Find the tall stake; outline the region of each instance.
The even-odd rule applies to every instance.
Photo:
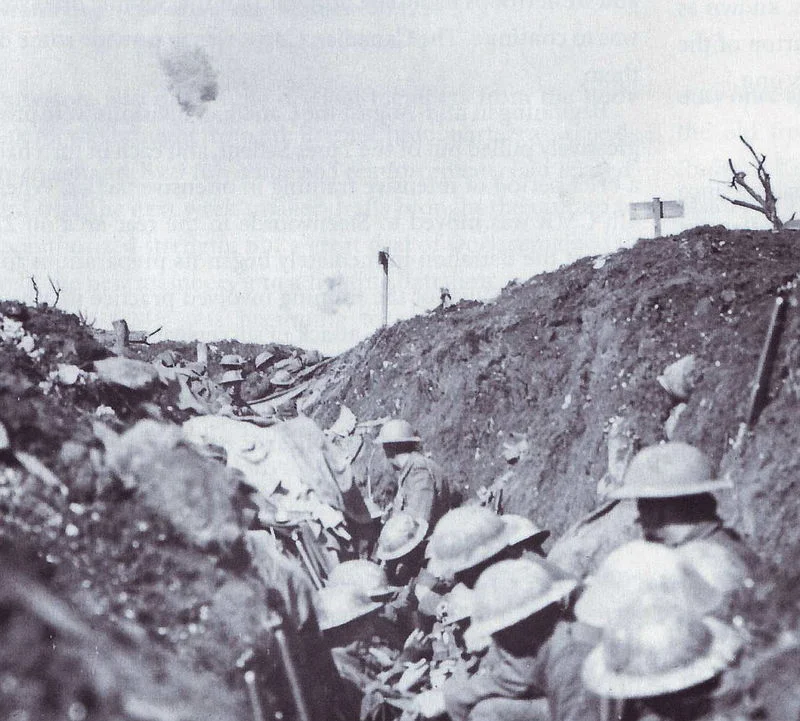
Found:
[[[654,221],[654,237],[657,238],[661,237],[661,229],[662,207],[661,201],[659,197],[654,197],[652,201],[652,210]]]
[[[385,327],[388,323],[388,276],[389,254],[389,248],[384,248],[383,250],[379,251],[378,260],[383,269],[382,296],[382,326]]]

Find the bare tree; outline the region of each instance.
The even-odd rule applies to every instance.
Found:
[[[39,305],[39,289],[36,281],[35,276],[31,275],[30,278],[34,291],[34,305],[37,306]]]
[[[736,169],[731,159],[727,159],[732,176],[730,187],[736,190],[743,189],[755,202],[731,198],[721,194],[722,198],[734,205],[750,209],[765,215],[775,230],[780,230],[784,224],[778,215],[776,207],[777,199],[772,189],[770,176],[765,167],[766,155],[759,155],[743,136],[739,136],[742,143],[747,147],[754,159],[750,164],[756,171],[758,180],[761,186],[761,193],[745,180],[747,173]]]
[[[48,274],[48,280],[52,289],[54,293],[55,297],[52,307],[55,308],[59,302],[60,296],[62,289],[61,287],[56,285],[52,278]]]
[[[93,328],[96,322],[96,317],[89,319],[89,314],[81,310],[78,313],[78,317],[80,324],[84,327],[89,328]]]

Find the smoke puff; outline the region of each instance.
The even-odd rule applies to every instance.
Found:
[[[203,48],[197,47],[189,49],[173,48],[162,54],[160,60],[162,69],[167,77],[169,89],[185,113],[191,117],[201,117],[205,112],[207,103],[216,99],[218,91],[217,77]]]
[[[346,287],[344,278],[340,275],[326,277],[324,280],[325,287],[321,297],[320,305],[322,312],[328,315],[335,315],[340,311],[352,305],[352,299],[350,294]]]

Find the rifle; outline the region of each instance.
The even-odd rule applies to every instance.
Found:
[[[741,450],[746,433],[751,430],[756,423],[768,400],[768,389],[771,376],[786,317],[787,293],[796,286],[797,278],[778,288],[768,328],[760,355],[744,420],[740,424],[733,448],[737,452]]]
[[[264,624],[265,629],[273,633],[277,642],[286,677],[289,684],[297,715],[298,721],[312,721],[309,713],[299,676],[289,646],[283,626],[283,620],[277,613],[273,613]]]
[[[316,589],[318,590],[322,589],[324,585],[318,573],[316,568],[311,559],[298,530],[293,530],[291,536],[292,540],[295,545],[297,552],[311,579]]]
[[[256,680],[256,673],[252,670],[247,670],[243,675],[248,694],[248,696],[253,712],[253,721],[265,721],[263,711],[257,689]]]

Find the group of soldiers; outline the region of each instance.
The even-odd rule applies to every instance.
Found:
[[[726,670],[735,664],[746,633],[741,615],[745,596],[753,586],[759,558],[719,518],[714,493],[732,488],[730,481],[716,477],[707,457],[699,449],[678,441],[644,448],[633,458],[613,498],[635,502],[643,539],[630,541],[615,549],[582,579],[548,561],[542,545],[550,534],[528,519],[469,504],[455,507],[451,491],[437,466],[421,451],[421,440],[407,421],[396,419],[383,425],[378,438],[397,477],[397,493],[386,511],[373,558],[347,561],[335,568],[315,599],[319,625],[344,684],[339,698],[360,701],[361,718],[448,718],[454,721],[549,721],[668,719],[687,721],[704,717],[727,694]]]
[[[153,362],[161,372],[175,377],[181,385],[184,405],[204,414],[212,414],[246,418],[252,422],[259,422],[261,418],[269,415],[268,411],[256,412],[249,404],[278,394],[294,385],[303,371],[320,363],[323,357],[317,351],[285,353],[276,348],[266,349],[249,361],[239,354],[223,354],[219,361],[220,373],[214,377],[209,376],[207,363],[203,361],[185,362],[172,351],[162,351]]]

